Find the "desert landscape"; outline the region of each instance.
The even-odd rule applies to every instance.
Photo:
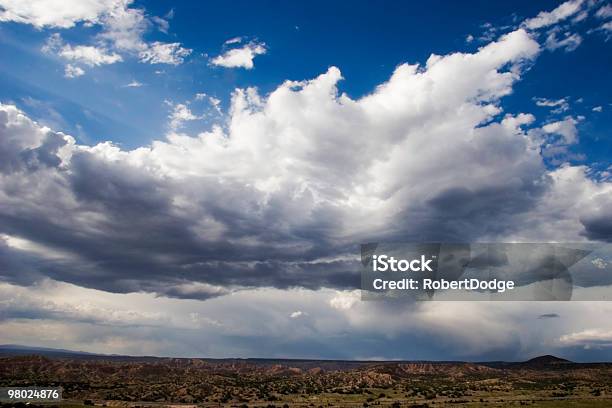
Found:
[[[493,407],[520,406],[545,407],[607,407],[612,405],[612,363],[577,363],[551,356],[542,356],[523,362],[430,362],[426,361],[402,362],[307,360],[172,358],[113,356],[50,350],[20,349],[7,347],[0,350],[0,386],[47,386],[62,387],[64,399],[60,406],[106,406],[139,407],[171,406],[282,407],[293,406],[316,407],[344,406],[357,407],[379,406],[408,407],[486,406]],[[1,406],[25,406],[23,402],[5,403]]]

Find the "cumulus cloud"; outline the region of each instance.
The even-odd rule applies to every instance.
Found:
[[[252,42],[239,48],[230,49],[223,54],[216,57],[211,60],[211,65],[220,66],[228,68],[240,68],[251,69],[255,66],[253,61],[256,56],[265,54],[267,51],[265,44],[256,42]],[[233,42],[229,44],[235,43]]]
[[[519,29],[473,52],[431,56],[423,66],[406,64],[398,66],[390,78],[368,95],[356,100],[338,92],[337,84],[343,77],[335,66],[312,80],[286,82],[264,97],[253,88],[235,90],[224,128],[216,127],[195,137],[174,132],[149,146],[127,151],[108,142],[93,146],[77,145],[72,138],[42,127],[13,106],[3,104],[0,110],[0,166],[1,232],[11,238],[0,243],[0,258],[8,267],[0,269],[2,280],[28,285],[46,277],[87,287],[122,293],[143,291],[170,297],[208,299],[254,287],[352,289],[360,285],[354,245],[365,240],[495,240],[510,237],[517,239],[606,239],[610,184],[589,180],[586,167],[566,167],[550,172],[544,162],[540,146],[555,134],[567,144],[577,139],[573,118],[550,124],[536,132],[528,129],[535,119],[529,114],[502,114],[501,102],[521,77],[522,67],[537,56],[541,48],[525,31]],[[197,117],[186,103],[173,105],[169,118],[171,130]],[[352,309],[348,300],[333,301],[335,310]]]

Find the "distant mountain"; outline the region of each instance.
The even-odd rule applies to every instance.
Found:
[[[97,353],[92,353],[80,351],[76,351],[64,349],[60,349],[43,347],[31,346],[11,344],[4,345],[0,345],[0,350],[26,351],[27,352],[53,352],[75,354],[87,354],[91,355]]]
[[[305,371],[316,368],[321,368],[325,370],[349,370],[364,367],[372,367],[380,363],[389,366],[398,364],[404,370],[408,369],[415,372],[444,370],[451,366],[459,366],[463,369],[472,370],[476,367],[483,369],[484,367],[499,368],[513,366],[549,366],[565,364],[575,364],[571,361],[551,355],[539,356],[523,362],[508,362],[500,361],[471,363],[459,361],[373,361],[339,360],[297,359],[251,358],[179,358],[142,356],[112,355],[51,348],[9,344],[0,346],[0,356],[13,356],[36,355],[50,357],[100,360],[98,359],[132,361],[160,361],[165,360],[182,361],[197,360],[211,362],[220,362],[234,364],[248,363],[263,367],[270,366],[289,366],[298,368]]]
[[[55,357],[66,356],[66,357],[85,356],[93,357],[96,356],[101,356],[100,354],[62,349],[30,346],[11,344],[4,345],[0,345],[0,356],[5,355],[13,356],[20,355],[39,355]]]
[[[540,356],[530,359],[522,364],[529,365],[544,365],[565,364],[569,364],[573,363],[572,361],[551,355],[544,355]]]

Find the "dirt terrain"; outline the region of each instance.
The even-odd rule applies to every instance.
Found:
[[[188,406],[278,407],[291,406],[318,407],[340,406],[465,407],[481,406],[496,407],[519,406],[544,407],[612,407],[612,364],[604,363],[579,364],[549,356],[544,356],[521,363],[409,362],[365,362],[343,361],[241,359],[218,360],[59,354],[55,355],[0,355],[0,386],[59,386],[63,388],[62,406],[119,406],[123,407]],[[2,406],[27,406],[21,403],[6,403]]]

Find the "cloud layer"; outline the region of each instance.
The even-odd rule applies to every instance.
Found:
[[[12,105],[2,105],[0,112],[1,195],[2,259],[11,266],[3,269],[4,280],[27,284],[45,277],[114,292],[147,291],[167,296],[204,299],[251,287],[352,289],[357,286],[356,249],[360,242],[378,240],[442,240],[453,241],[515,239],[608,239],[610,183],[590,181],[585,168],[564,166],[550,172],[543,161],[542,148],[566,148],[578,140],[573,118],[527,130],[534,118],[529,114],[502,114],[501,99],[512,91],[524,65],[538,56],[539,45],[521,28],[470,54],[432,55],[424,66],[403,64],[371,94],[355,101],[337,91],[340,71],[333,67],[312,81],[287,81],[265,97],[252,88],[235,90],[226,129],[218,127],[194,137],[174,132],[149,146],[127,152],[109,142],[93,146],[77,145],[73,138],[39,126]],[[177,123],[194,118],[186,106],[176,105],[172,118]]]

